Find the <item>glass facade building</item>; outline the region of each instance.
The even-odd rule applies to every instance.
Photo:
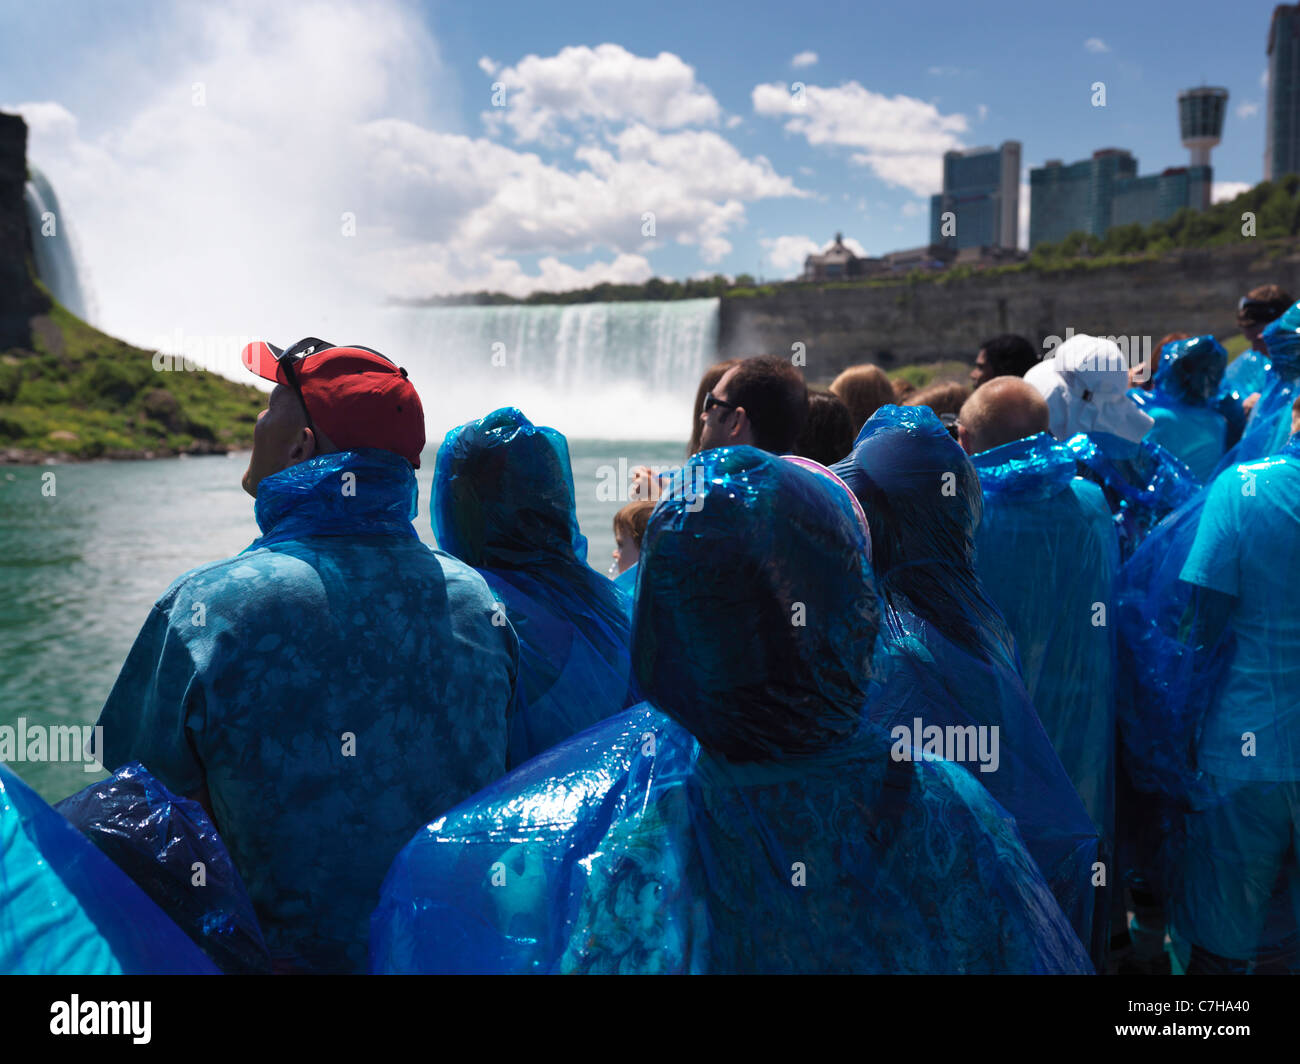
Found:
[[[1057,243],[1076,230],[1101,237],[1112,224],[1114,192],[1117,182],[1137,177],[1137,162],[1130,152],[1120,149],[1100,149],[1089,158],[1066,166],[1060,160],[1048,160],[1045,166],[1030,171],[1030,193],[1031,203],[1029,245],[1031,249],[1043,243]]]
[[[1267,50],[1269,79],[1266,124],[1265,180],[1275,180],[1287,174],[1300,172],[1300,5],[1278,5],[1274,11],[1270,25]]]
[[[1139,224],[1144,225],[1169,218],[1184,208],[1202,209],[1209,200],[1213,172],[1209,166],[1169,168],[1159,174],[1120,179],[1114,182],[1111,225]]]
[[[1018,243],[1019,183],[1021,144],[1016,141],[1007,141],[997,148],[986,147],[945,153],[943,167],[943,192],[931,197],[930,244],[955,249],[981,247],[1015,249]],[[944,234],[944,214],[951,212],[954,232]]]

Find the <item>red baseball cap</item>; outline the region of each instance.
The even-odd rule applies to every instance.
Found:
[[[426,442],[424,416],[421,401],[405,370],[374,350],[357,346],[338,347],[314,338],[306,338],[286,350],[262,341],[247,344],[241,355],[244,366],[261,378],[299,390],[311,421],[340,450],[369,447],[387,450],[406,458],[414,468],[420,468],[420,455]]]

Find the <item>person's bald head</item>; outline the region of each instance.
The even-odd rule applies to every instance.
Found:
[[[958,438],[964,450],[973,455],[1050,429],[1047,403],[1036,389],[1022,378],[1007,376],[992,379],[977,389],[961,408],[958,420]]]

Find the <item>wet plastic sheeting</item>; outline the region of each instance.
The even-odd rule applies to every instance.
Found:
[[[1156,421],[1147,437],[1181,460],[1202,483],[1209,480],[1227,448],[1228,420],[1210,405],[1219,393],[1227,360],[1226,352],[1213,336],[1205,335],[1167,344],[1162,351],[1154,376],[1152,394],[1142,408]]]
[[[1222,957],[1248,961],[1299,946],[1296,903],[1299,898],[1293,838],[1300,759],[1300,602],[1283,576],[1300,568],[1300,443],[1292,439],[1276,456],[1230,469],[1218,477],[1209,490],[1156,529],[1123,571],[1119,591],[1121,684],[1119,706],[1123,756],[1135,786],[1150,796],[1164,820],[1142,857],[1154,884],[1168,899],[1173,922],[1184,938]]]
[[[1099,835],[1038,717],[1021,677],[1014,639],[1002,615],[976,575],[974,537],[982,515],[982,491],[974,467],[934,414],[925,408],[885,406],[865,424],[850,456],[833,467],[859,498],[871,528],[873,552],[885,614],[876,678],[881,690],[870,701],[870,717],[901,742],[920,749],[927,728],[965,739],[961,762],[1015,819],[1026,845],[1079,936],[1099,959],[1101,947],[1094,929],[1093,863],[1098,860]]]
[[[217,969],[176,925],[98,849],[4,765],[0,763],[0,974],[215,974]]]
[[[1190,469],[1173,455],[1149,438],[1135,444],[1105,434],[1078,434],[1064,441],[1077,460],[1079,474],[1099,485],[1115,519],[1122,561],[1130,558],[1153,528],[1168,515],[1195,497],[1203,486]]]
[[[861,527],[844,492],[827,479],[749,447],[702,452],[690,459],[651,517],[642,548],[634,629],[635,672],[651,702],[606,720],[528,763],[419,832],[394,862],[372,921],[372,969],[379,971],[726,972],[877,971],[1086,971],[1088,959],[1005,814],[965,770],[946,763],[892,758],[890,739],[863,719],[878,612]]]
[[[1296,303],[1278,319],[1266,326],[1261,335],[1261,341],[1268,349],[1269,367],[1258,390],[1260,394],[1239,441],[1225,456],[1218,467],[1219,472],[1275,454],[1286,444],[1291,432],[1291,408],[1300,391],[1300,303]]]
[[[227,974],[265,974],[271,971],[271,959],[246,890],[210,818],[197,802],[176,796],[137,762],[118,769],[110,779],[94,784],[57,804],[56,808],[141,888]]]
[[[433,493],[433,528],[440,547],[478,569],[496,594],[520,640],[518,706],[511,725],[509,765],[514,766],[640,699],[629,679],[630,605],[622,591],[586,563],[587,544],[578,527],[572,475],[566,439],[553,429],[533,426],[519,410],[507,407],[449,432],[437,455]]]
[[[976,535],[976,572],[1007,621],[1017,643],[1025,686],[1054,747],[1095,825],[1111,840],[1114,831],[1115,665],[1114,583],[1118,573],[1118,541],[1111,516],[1099,486],[1075,476],[1074,456],[1046,432],[980,453],[972,458],[983,490],[983,517]]]

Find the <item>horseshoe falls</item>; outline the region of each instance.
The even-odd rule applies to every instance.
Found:
[[[383,330],[390,347],[380,348],[406,368],[423,399],[430,443],[435,444],[448,429],[506,405],[518,406],[534,423],[551,425],[573,439],[686,440],[690,430],[691,406],[701,373],[716,358],[719,302],[716,298],[657,302],[617,302],[567,305],[509,305],[466,307],[400,307],[384,310]]]

